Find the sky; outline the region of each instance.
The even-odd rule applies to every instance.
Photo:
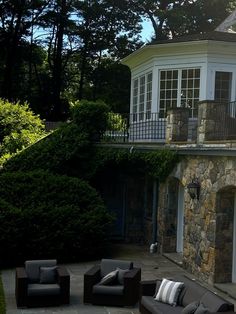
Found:
[[[143,28],[141,35],[143,41],[146,42],[150,40],[152,35],[153,35],[154,31],[153,33],[153,28],[151,22],[148,20],[144,20],[142,24]]]

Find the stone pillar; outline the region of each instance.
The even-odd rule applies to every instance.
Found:
[[[187,108],[173,108],[175,109],[168,110],[167,114],[166,133],[166,143],[177,142],[186,142],[188,137],[188,129],[189,109]]]
[[[212,100],[205,100],[207,101],[202,101],[198,103],[198,118],[197,141],[198,144],[202,144],[206,141],[223,140],[226,138],[226,133],[227,127],[225,124],[226,120],[227,104],[225,103],[219,103]]]

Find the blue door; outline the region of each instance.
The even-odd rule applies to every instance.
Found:
[[[117,180],[117,177],[116,180],[107,183],[105,187],[103,189],[103,198],[109,212],[115,215],[115,219],[112,228],[111,233],[113,238],[116,239],[123,239],[125,234],[125,215],[126,193],[126,186],[124,181],[122,180]]]

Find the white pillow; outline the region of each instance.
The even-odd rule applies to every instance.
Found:
[[[118,270],[115,270],[111,272],[104,276],[99,283],[101,285],[106,285],[110,284],[114,281],[116,280],[118,272]]]
[[[175,306],[177,305],[177,301],[182,288],[183,288],[184,284],[183,282],[175,282],[164,278],[156,295],[155,300]]]

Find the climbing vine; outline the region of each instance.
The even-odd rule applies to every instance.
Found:
[[[124,148],[125,149],[110,148],[104,147],[102,148],[97,148],[95,158],[98,172],[104,172],[108,171],[111,172],[112,170],[121,172],[126,173],[146,173],[152,177],[157,178],[161,181],[164,181],[177,163],[179,158],[175,152],[168,149],[163,149],[152,151],[140,151],[136,149],[130,149]]]

